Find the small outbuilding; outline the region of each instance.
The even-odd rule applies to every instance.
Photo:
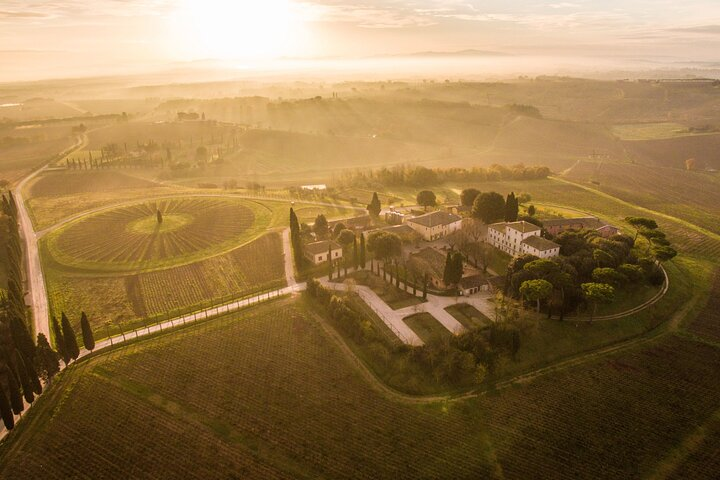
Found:
[[[304,254],[306,258],[314,264],[317,265],[330,260],[334,262],[341,259],[343,255],[342,247],[336,242],[327,240],[323,240],[306,244],[304,248]]]

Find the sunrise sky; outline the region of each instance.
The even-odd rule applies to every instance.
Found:
[[[23,79],[90,75],[159,69],[171,64],[207,59],[241,61],[244,67],[267,65],[271,59],[286,57],[358,57],[431,51],[451,51],[474,49],[520,55],[628,57],[677,61],[720,61],[720,1],[714,0],[575,0],[568,1],[516,0],[465,1],[443,0],[392,1],[290,0],[223,1],[217,0],[0,0],[0,81]]]

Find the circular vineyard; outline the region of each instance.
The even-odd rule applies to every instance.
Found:
[[[184,260],[194,259],[235,246],[247,239],[249,231],[256,221],[252,203],[235,200],[202,197],[162,199],[118,208],[91,215],[71,224],[54,234],[50,242],[52,256],[61,263],[78,267],[109,268],[164,266]]]

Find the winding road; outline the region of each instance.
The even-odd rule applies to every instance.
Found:
[[[31,173],[19,182],[12,192],[18,208],[18,219],[21,235],[25,242],[27,285],[26,303],[29,302],[31,308],[35,335],[43,333],[50,342],[49,313],[48,301],[44,275],[38,249],[38,237],[35,232],[23,196],[23,190],[26,184],[47,168],[49,163]],[[58,159],[87,146],[88,136],[84,134],[77,139],[75,144],[59,154]]]

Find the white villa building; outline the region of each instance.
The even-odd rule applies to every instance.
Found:
[[[504,222],[488,225],[487,242],[497,248],[513,256],[524,254],[531,254],[541,258],[546,258],[559,256],[560,246],[554,242],[541,237],[541,228],[528,222],[522,221],[516,222]]]
[[[442,211],[434,211],[412,218],[408,219],[404,222],[422,236],[425,241],[432,241],[442,238],[456,231],[461,229],[462,223],[462,218],[454,214]]]
[[[304,247],[304,254],[306,258],[316,265],[320,264],[330,259],[333,261],[340,260],[343,254],[342,247],[337,243],[333,241],[324,240],[307,244]]]

